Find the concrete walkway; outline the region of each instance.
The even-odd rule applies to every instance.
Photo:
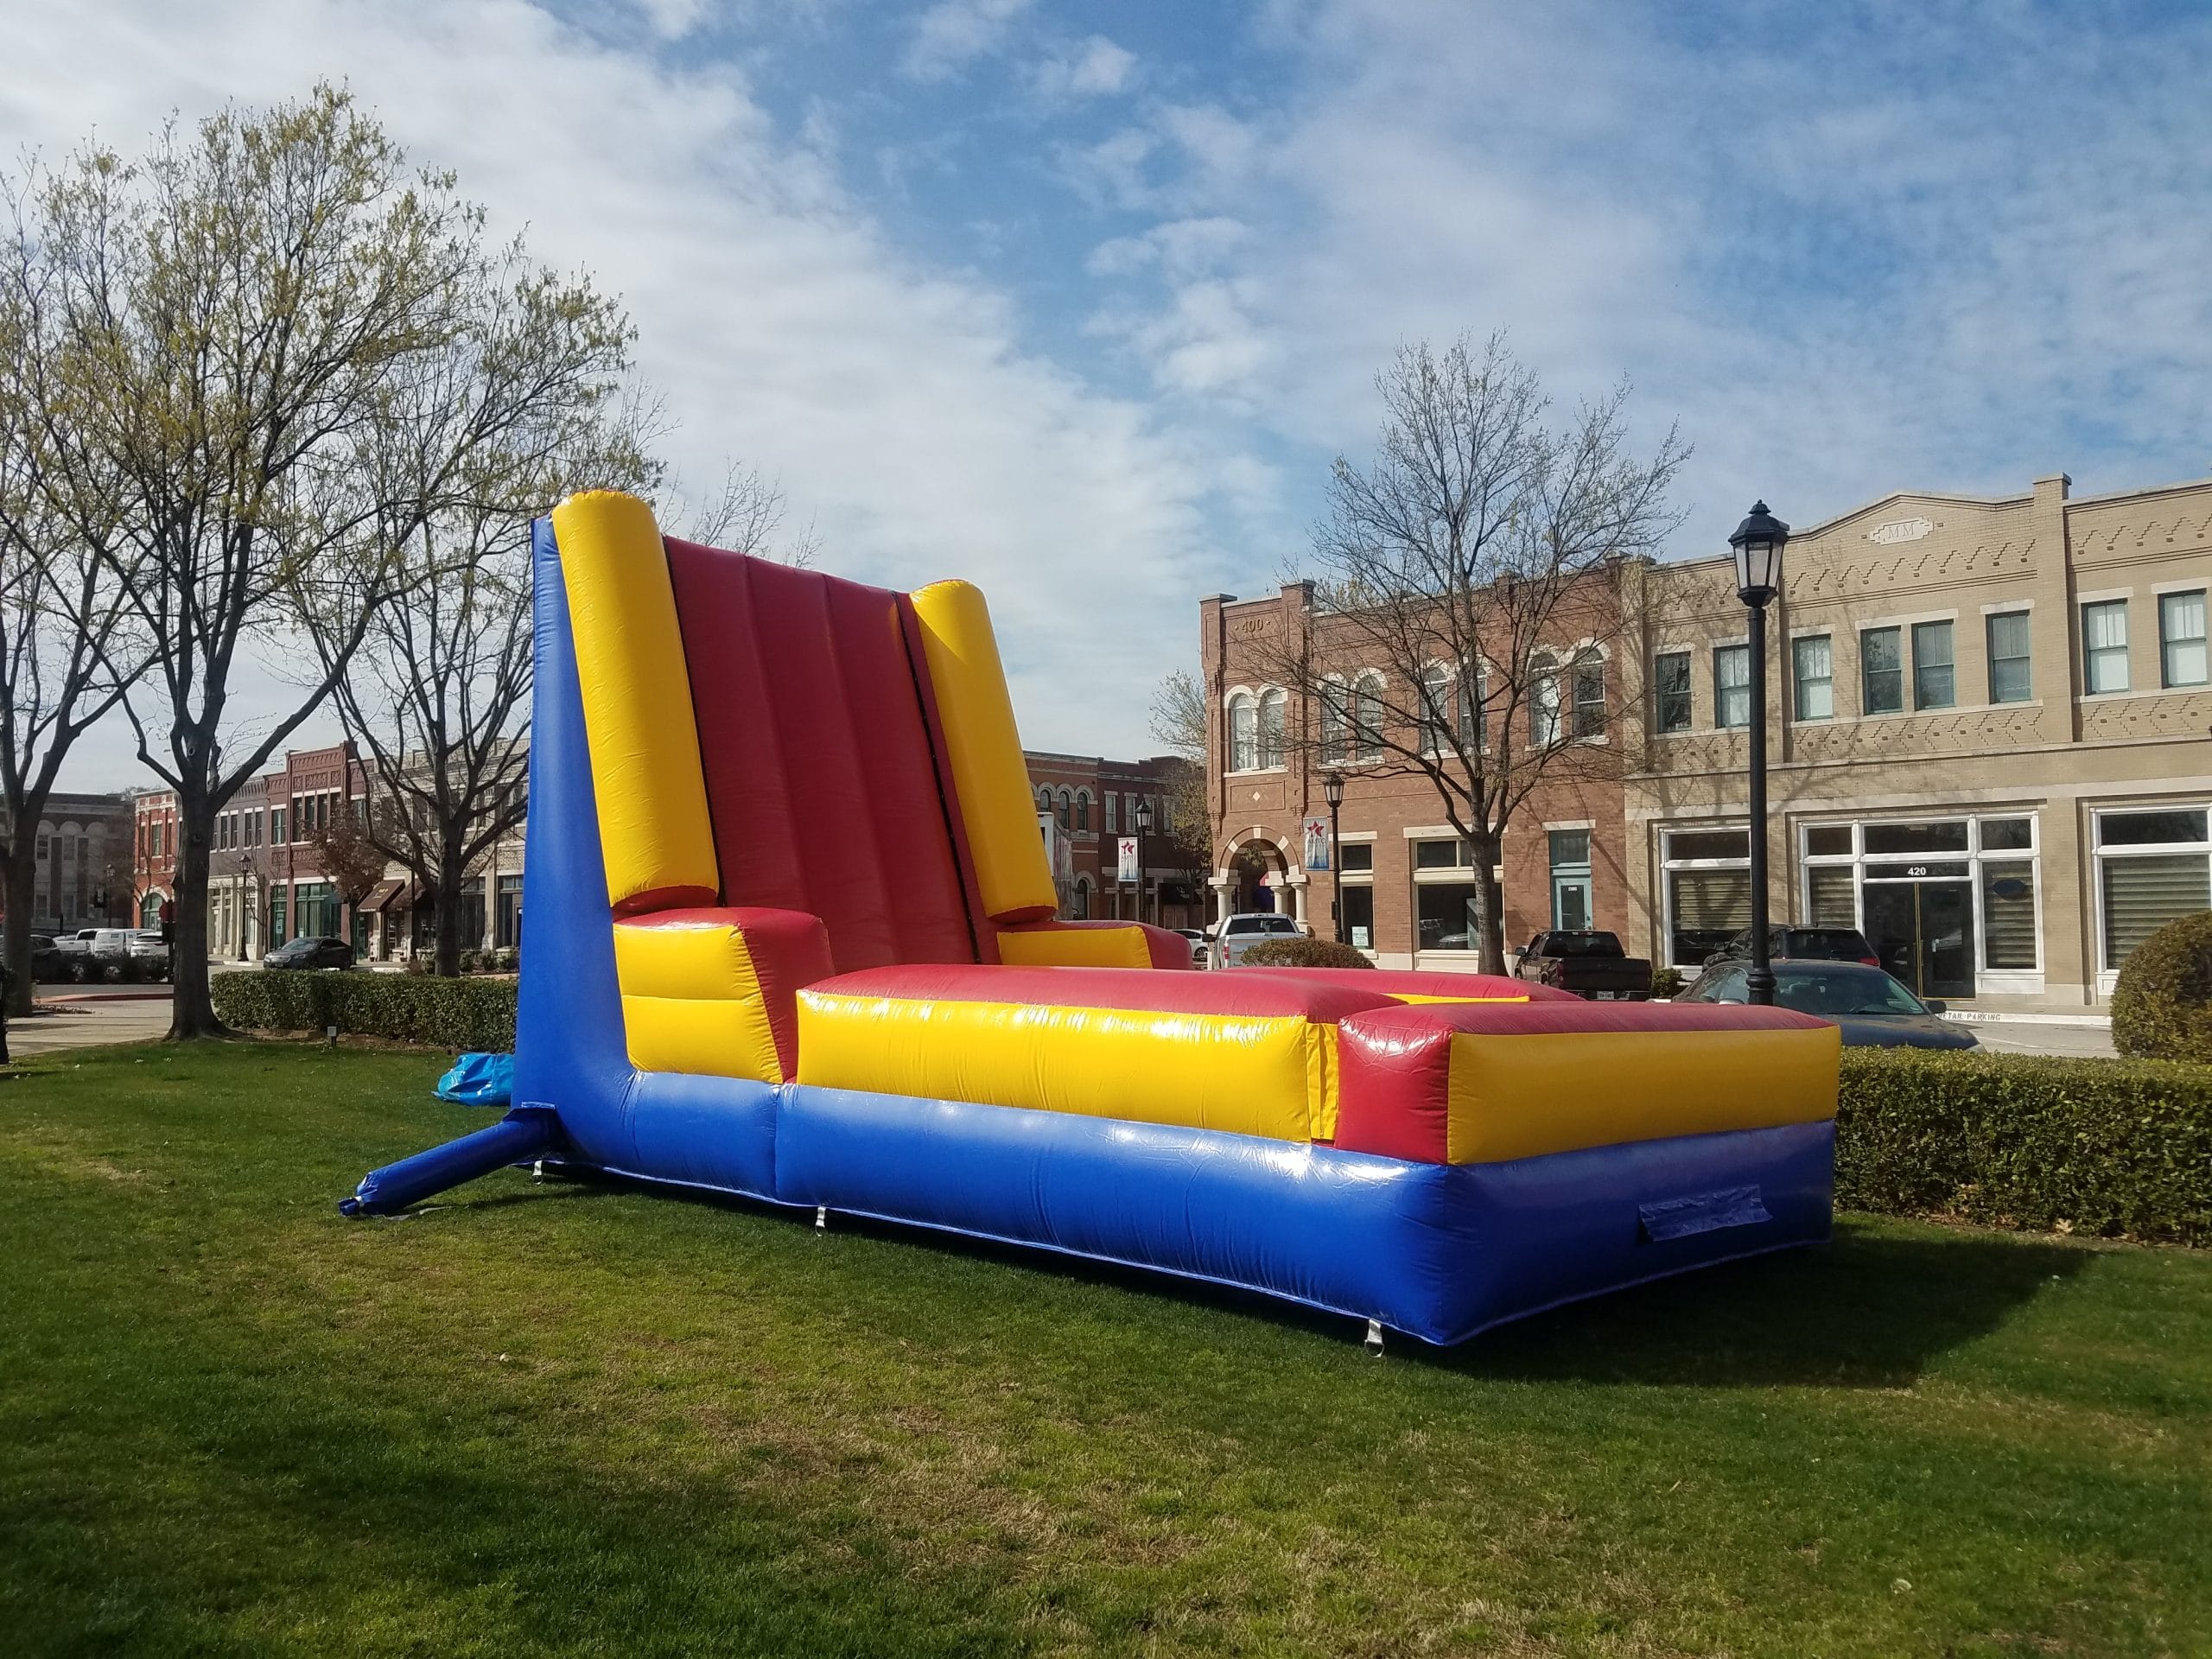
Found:
[[[35,995],[37,1014],[8,1021],[7,1036],[11,1057],[22,1058],[69,1049],[155,1039],[167,1033],[172,1017],[170,993],[164,985],[105,988],[57,985],[39,987]]]

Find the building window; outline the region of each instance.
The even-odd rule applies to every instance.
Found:
[[[1792,643],[1795,718],[1800,721],[1827,720],[1834,715],[1832,645],[1829,635],[1800,637]]]
[[[1077,791],[1074,804],[1074,830],[1088,833],[1091,827],[1090,823],[1091,796],[1087,788]]]
[[[1860,657],[1863,714],[1870,715],[1900,713],[1904,708],[1904,683],[1901,631],[1897,627],[1863,630],[1860,635]]]
[[[524,879],[520,874],[502,874],[498,877],[497,907],[495,919],[495,944],[501,949],[518,949],[521,940]]]
[[[1967,996],[1987,991],[2022,992],[2040,988],[2031,984],[1984,982],[1984,974],[2040,972],[2035,819],[2024,816],[1806,826],[1802,834],[1803,916],[1810,925],[1860,928],[1883,967],[1923,996]]]
[[[1090,887],[1088,876],[1078,876],[1076,880],[1071,899],[1071,919],[1088,919],[1090,909]]]
[[[1064,785],[1058,791],[1058,805],[1057,817],[1059,826],[1064,833],[1072,830],[1073,803],[1072,792]]]
[[[1550,830],[1548,835],[1551,882],[1551,925],[1558,931],[1583,931],[1593,927],[1591,846],[1591,832],[1586,829]]]
[[[1374,764],[1382,761],[1383,738],[1382,677],[1379,673],[1370,671],[1362,674],[1354,683],[1352,694],[1352,732],[1355,760],[1361,764]]]
[[[1414,844],[1417,949],[1421,950],[1471,951],[1479,948],[1481,936],[1476,918],[1480,893],[1468,843],[1457,838],[1417,840]]]
[[[1560,742],[1562,735],[1562,689],[1555,659],[1547,653],[1533,658],[1529,691],[1530,741],[1536,749],[1548,748]]]
[[[1586,654],[1576,661],[1573,677],[1573,730],[1578,739],[1593,738],[1604,734],[1606,717],[1604,658],[1594,654]]]
[[[1914,702],[1916,709],[1945,709],[1955,706],[1954,625],[1948,620],[1914,624],[1912,630],[1914,664]]]
[[[1655,659],[1654,676],[1656,728],[1662,734],[1690,730],[1693,720],[1691,656],[1687,651],[1659,654]]]
[[[1460,737],[1464,747],[1471,753],[1481,753],[1487,746],[1487,716],[1488,677],[1487,669],[1478,664],[1471,671],[1462,671],[1459,683]]]
[[[1348,691],[1342,681],[1328,680],[1321,683],[1319,698],[1322,741],[1322,761],[1324,765],[1343,765],[1348,755]]]
[[[1233,695],[1229,702],[1230,749],[1230,771],[1244,772],[1255,770],[1258,765],[1257,703],[1249,693],[1240,692]]]
[[[1992,704],[2029,701],[2031,696],[2031,615],[2024,610],[1992,614],[1986,620],[1986,639],[1989,675],[1988,696]]]
[[[2091,695],[2123,692],[2130,688],[2127,628],[2127,602],[2124,600],[2085,603],[2082,607],[2085,692]]]
[[[1422,753],[1436,757],[1447,752],[1452,746],[1449,727],[1452,717],[1452,672],[1442,664],[1430,664],[1423,670],[1421,677],[1421,746]]]
[[[2159,598],[2162,684],[2166,688],[2206,685],[2208,678],[2206,592],[2200,590],[2162,594]]]
[[[1375,950],[1373,873],[1374,844],[1357,842],[1342,845],[1338,899],[1346,942],[1361,950]]]
[[[274,845],[283,845],[287,843],[287,827],[286,809],[283,807],[272,807],[270,811],[270,842]]]
[[[1744,829],[1669,832],[1663,836],[1668,960],[1671,965],[1693,969],[1701,968],[1707,957],[1727,945],[1750,922],[1749,830]]]
[[[1281,688],[1263,691],[1259,700],[1258,715],[1258,765],[1262,769],[1281,769],[1285,764],[1285,736],[1287,696]]]
[[[1750,725],[1751,668],[1748,644],[1715,647],[1713,656],[1715,725],[1724,728],[1744,728]]]
[[[2095,831],[2105,971],[2114,973],[2143,940],[2166,923],[2212,907],[2212,841],[2208,841],[2208,812],[2202,807],[2101,812],[2097,815]]]
[[[1109,836],[1118,836],[1118,811],[1119,794],[1113,791],[1103,791],[1102,796],[1103,833]]]

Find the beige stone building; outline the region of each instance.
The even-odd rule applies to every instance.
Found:
[[[2212,585],[2212,480],[2078,500],[2057,475],[2012,499],[1900,493],[1824,524],[1799,527],[1788,549],[1783,591],[1770,612],[1770,902],[1775,918],[1859,925],[1900,979],[1967,1010],[2082,1014],[2099,1010],[2129,949],[2164,920],[2212,904],[2212,686],[2208,686],[2206,592]],[[1624,811],[1632,949],[1690,968],[1748,919],[1746,620],[1726,557],[1647,568],[1632,613],[1644,683],[1625,698]]]

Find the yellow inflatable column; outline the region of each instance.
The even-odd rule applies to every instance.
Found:
[[[620,915],[717,902],[719,884],[691,695],[665,551],[649,506],[628,493],[594,491],[569,497],[551,512],[569,607],[611,906]]]
[[[998,650],[982,594],[964,581],[945,581],[917,590],[910,596],[920,629],[961,813],[986,917],[1003,925],[1036,919],[1055,913],[1058,901],[1036,820],[1036,811]]]

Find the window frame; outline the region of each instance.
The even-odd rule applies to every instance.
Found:
[[[1985,616],[1985,646],[1987,702],[1993,706],[2031,702],[2033,699],[2032,612],[2022,607],[1991,612]],[[2026,648],[2016,654],[1999,655],[1997,635],[2000,625],[2019,624],[2026,633]],[[2018,696],[2005,696],[1999,685],[1999,664],[2019,664],[2022,679]]]
[[[2101,994],[2109,995],[2115,986],[2121,965],[2108,963],[2110,938],[2107,912],[2106,868],[2107,860],[2201,855],[2207,860],[2208,889],[2212,891],[2212,802],[2202,798],[2184,798],[2176,800],[2119,803],[2092,808],[2088,842],[2091,865],[2097,984]],[[2139,815],[2200,811],[2207,813],[2206,837],[2199,841],[2123,843],[2110,847],[2106,845],[2104,826],[2107,819]]]
[[[1719,730],[1748,730],[1751,725],[1751,662],[1748,641],[1715,645],[1712,649],[1712,665],[1713,682],[1713,725]],[[1744,672],[1740,682],[1732,684],[1721,678],[1723,660],[1741,661]],[[1728,719],[1730,693],[1740,692],[1742,700],[1742,718],[1736,720]]]
[[[2078,626],[2082,658],[2082,695],[2088,696],[2121,695],[2132,690],[2132,631],[2129,599],[2122,597],[2081,601],[2078,607]],[[2117,643],[2093,646],[2090,641],[2090,620],[2092,614],[2118,616],[2120,633]],[[2098,683],[2101,668],[2118,664],[2120,677],[2118,684]]]
[[[2169,590],[2157,594],[2161,690],[2198,689],[2212,683],[2212,639],[2208,639],[2207,588]],[[2192,636],[2177,636],[2170,632],[2168,607],[2177,601],[2195,601],[2197,632]],[[2172,670],[2175,646],[2195,646],[2200,670],[2194,679],[2177,679]]]
[[[1666,735],[1691,731],[1694,727],[1693,651],[1685,648],[1653,653],[1653,721],[1657,734]],[[1676,662],[1681,664],[1681,683],[1678,690],[1667,685],[1667,664]],[[1679,696],[1679,721],[1673,720],[1673,699]]]
[[[1906,643],[1901,624],[1888,624],[1859,629],[1859,654],[1862,718],[1905,714],[1907,682]],[[1869,642],[1885,636],[1893,643],[1895,665],[1877,670],[1869,668]],[[1875,674],[1896,677],[1893,705],[1877,708],[1874,702]]]
[[[1954,619],[1938,618],[1911,623],[1912,685],[1914,713],[1955,709],[1957,705],[1956,667],[1957,664],[1956,629]],[[1948,659],[1937,664],[1928,663],[1923,642],[1936,637],[1939,631],[1948,647]],[[1942,700],[1930,697],[1928,674],[1939,671],[1943,676]]]
[[[1792,718],[1801,723],[1825,722],[1834,719],[1834,662],[1833,633],[1825,632],[1793,636],[1790,641]],[[1826,654],[1825,672],[1818,676],[1807,675],[1802,655],[1808,647],[1817,645]],[[1825,693],[1827,707],[1824,712],[1808,713],[1806,708],[1805,690],[1808,685],[1819,685]]]
[[[1252,692],[1241,689],[1230,693],[1226,703],[1227,764],[1225,770],[1232,774],[1258,771],[1258,699]]]

